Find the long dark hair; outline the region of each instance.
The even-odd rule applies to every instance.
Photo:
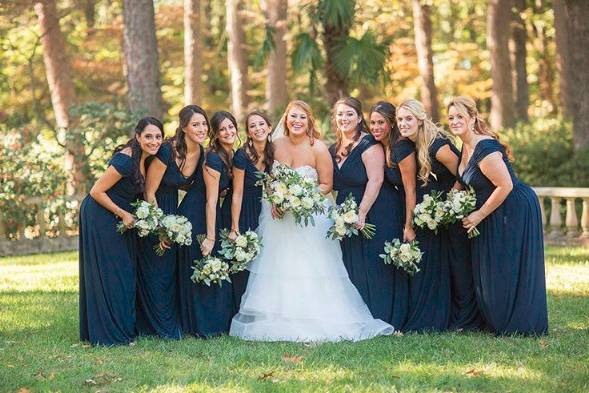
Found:
[[[392,156],[392,148],[397,142],[401,136],[396,119],[396,107],[391,103],[384,101],[380,101],[371,107],[370,114],[376,112],[383,116],[388,123],[391,129],[387,138],[381,142],[385,150],[387,167],[393,167]]]
[[[245,126],[247,138],[243,146],[244,151],[250,160],[255,164],[259,161],[260,158],[254,146],[253,141],[249,134],[249,128],[248,123],[250,117],[256,115],[261,117],[271,129],[272,125],[268,117],[264,112],[256,110],[248,113],[245,119]],[[273,163],[274,159],[274,146],[269,133],[267,140],[263,153],[263,162],[266,169],[271,167]]]
[[[187,127],[194,114],[201,114],[205,119],[207,126],[207,132],[211,128],[207,114],[202,108],[196,105],[187,105],[181,109],[178,116],[179,118],[179,124],[176,130],[174,137],[170,138],[175,148],[172,149],[174,156],[180,159],[179,169],[182,170],[186,160],[187,149],[186,140],[186,135],[183,129]]]
[[[238,127],[236,119],[230,112],[224,111],[218,111],[212,115],[208,136],[209,136],[209,149],[217,153],[227,168],[230,175],[232,174],[232,167],[233,151],[228,152],[224,149],[219,140],[218,136],[221,123],[226,119],[229,119],[233,124],[236,130],[236,134],[238,135]]]
[[[143,191],[145,183],[145,180],[140,171],[140,162],[142,154],[141,147],[136,137],[141,135],[148,125],[154,125],[161,131],[163,140],[164,136],[164,128],[162,122],[156,118],[148,116],[139,120],[134,130],[134,136],[129,139],[125,144],[120,145],[115,148],[114,153],[115,154],[129,147],[131,150],[131,157],[134,163],[132,178],[133,182]]]
[[[336,139],[335,150],[335,159],[338,163],[351,152],[352,148],[363,132],[368,132],[368,128],[362,112],[362,106],[360,101],[353,97],[346,97],[341,99],[340,99],[334,104],[332,112],[332,126],[335,130]],[[356,127],[356,132],[351,143],[346,146],[344,151],[340,155],[339,150],[342,144],[343,134],[337,127],[336,118],[337,106],[342,104],[352,108],[361,120]]]

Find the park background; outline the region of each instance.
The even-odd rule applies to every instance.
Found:
[[[581,246],[589,236],[589,188],[589,149],[589,0],[247,0],[43,0],[0,1],[0,365],[0,391],[276,391],[538,391],[580,392],[589,390],[589,315],[589,248]],[[77,211],[80,200],[104,169],[114,147],[128,138],[138,118],[148,113],[163,119],[167,136],[174,135],[179,108],[193,102],[210,112],[230,109],[240,120],[248,110],[265,108],[276,123],[289,99],[302,99],[310,103],[327,141],[333,140],[329,111],[338,96],[353,95],[363,101],[365,114],[381,98],[397,104],[408,97],[421,99],[435,119],[445,126],[445,102],[454,95],[469,95],[476,99],[483,116],[515,152],[515,168],[520,178],[539,191],[546,222],[546,240],[555,245],[546,248],[550,335],[542,338],[494,337],[476,332],[396,336],[363,342],[318,345],[247,343],[227,337],[211,340],[184,339],[180,343],[141,338],[134,347],[92,348],[78,341],[77,252],[47,253],[18,257],[10,255],[71,249],[77,246]]]

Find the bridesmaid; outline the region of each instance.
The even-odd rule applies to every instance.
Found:
[[[420,265],[420,271],[411,277],[409,283],[409,315],[404,329],[410,331],[442,331],[448,329],[451,315],[450,266],[450,250],[448,230],[441,228],[436,233],[428,229],[418,229],[416,234],[420,249],[424,253]],[[452,188],[455,178],[452,172],[456,173],[457,157],[451,148],[446,132],[434,124],[428,117],[422,104],[415,100],[407,100],[400,105],[397,112],[397,121],[402,135],[415,143],[418,173],[417,203],[421,202],[424,195],[436,191],[444,192]]]
[[[209,147],[206,153],[204,165],[180,206],[179,211],[191,219],[194,235],[207,233],[200,247],[195,239],[191,247],[181,247],[179,254],[180,305],[183,331],[194,336],[208,337],[223,334],[228,332],[234,308],[232,283],[224,282],[222,286],[215,285],[209,286],[203,283],[194,284],[190,280],[194,260],[210,254],[218,247],[217,236],[221,228],[230,226],[230,222],[231,192],[230,194],[233,147],[237,134],[237,124],[234,117],[229,112],[216,112],[212,118],[208,134],[209,140]],[[222,204],[221,197],[226,197]]]
[[[148,168],[145,189],[145,197],[148,202],[156,204],[166,214],[177,214],[178,206],[178,189],[184,189],[192,183],[204,158],[202,144],[205,140],[208,129],[205,111],[195,105],[188,105],[179,112],[179,124],[175,136],[163,144]],[[180,326],[177,305],[177,263],[177,246],[170,246],[162,257],[153,252],[154,239],[145,238],[140,240],[138,258],[137,325],[137,333],[145,335],[158,335],[163,338],[180,339]]]
[[[274,147],[270,139],[271,131],[271,122],[263,112],[253,111],[248,114],[245,122],[247,133],[247,139],[243,146],[237,150],[233,158],[233,187],[231,211],[231,238],[236,238],[239,233],[257,229],[261,210],[262,187],[254,185],[258,179],[256,175],[257,172],[267,172],[271,170],[274,158]],[[239,309],[242,296],[246,289],[249,271],[245,271],[232,275],[232,281],[234,294],[235,314]]]
[[[351,193],[359,208],[359,218],[357,228],[361,229],[366,222],[376,224],[376,236],[370,240],[359,235],[345,238],[340,242],[344,264],[352,282],[356,287],[375,318],[388,322],[392,322],[393,306],[393,274],[389,266],[385,265],[379,255],[383,251],[386,232],[380,229],[386,225],[386,217],[379,215],[381,210],[386,210],[385,201],[380,191],[384,176],[384,148],[368,133],[367,126],[362,114],[361,102],[352,97],[347,97],[336,102],[332,116],[337,142],[329,148],[334,165],[333,188],[338,192],[336,203],[341,204]]]
[[[400,135],[396,120],[396,107],[388,102],[381,101],[375,104],[370,110],[370,131],[375,140],[383,146],[385,157],[384,181],[373,209],[378,217],[377,236],[382,241],[378,243],[381,251],[384,247],[384,241],[389,241],[396,238],[410,240],[416,237],[410,220],[405,226],[405,200],[411,213],[415,205],[416,195],[415,187],[416,171],[414,144]],[[408,308],[408,288],[409,276],[402,270],[389,267],[392,275],[392,319],[387,321],[397,329],[402,330],[407,320]]]
[[[498,136],[487,128],[479,115],[474,101],[467,97],[455,97],[448,106],[448,119],[452,132],[461,138],[463,145],[458,170],[462,184],[473,187],[477,196],[476,210],[463,220],[464,227],[468,230],[478,227],[480,235],[472,239],[472,255],[475,289],[481,312],[491,330],[497,334],[509,334],[518,333],[528,335],[546,334],[548,330],[542,223],[538,198],[532,189],[517,179],[509,161],[510,153],[507,147],[499,142]]]
[[[152,117],[147,117],[140,120],[135,128],[135,136],[124,145],[117,147],[104,174],[98,179],[81,205],[79,223],[80,328],[80,339],[96,345],[111,345],[128,344],[135,339],[136,243],[136,235],[130,230],[122,234],[118,233],[116,227],[120,220],[130,229],[134,220],[130,203],[136,200],[144,190],[145,158],[157,153],[163,140],[163,126],[160,121]]]

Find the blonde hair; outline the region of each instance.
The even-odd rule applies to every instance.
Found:
[[[452,97],[447,106],[447,110],[453,107],[461,114],[467,117],[474,118],[474,126],[472,130],[475,134],[489,136],[498,141],[504,148],[507,156],[509,160],[513,160],[513,156],[511,150],[507,144],[500,141],[500,138],[498,134],[490,129],[485,122],[480,116],[475,102],[471,97],[465,96]]]
[[[283,123],[284,135],[288,136],[290,132],[287,125],[287,120],[289,111],[295,107],[296,107],[302,110],[306,113],[308,121],[308,125],[307,134],[310,140],[311,145],[313,145],[315,139],[319,139],[321,135],[316,126],[316,122],[312,114],[310,106],[305,102],[301,100],[292,100],[287,106],[284,113],[282,121]]]
[[[450,134],[441,127],[435,124],[428,116],[422,103],[414,99],[410,99],[401,103],[397,109],[397,113],[402,109],[406,109],[421,122],[418,125],[417,135],[415,143],[419,168],[418,178],[426,185],[429,181],[429,177],[431,173],[431,160],[429,152],[430,147],[436,138],[452,139]]]

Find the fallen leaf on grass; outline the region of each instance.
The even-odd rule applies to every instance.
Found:
[[[482,372],[484,371],[473,369],[469,369],[465,374],[465,375],[474,376],[478,376],[484,373]]]
[[[85,380],[84,384],[89,385],[104,385],[112,383],[114,383],[122,381],[122,378],[116,375],[114,375],[107,373],[100,373],[93,377]]]
[[[274,375],[274,371],[270,371],[262,374],[258,377],[258,380],[266,380],[270,378]]]
[[[31,391],[27,388],[20,388],[17,393],[31,393]]]
[[[286,362],[296,363],[300,363],[303,359],[303,356],[297,355],[291,355],[287,353],[284,353],[282,356],[282,360]]]
[[[551,345],[549,344],[543,339],[542,338],[539,342],[539,344],[541,348],[542,349],[544,349]]]

